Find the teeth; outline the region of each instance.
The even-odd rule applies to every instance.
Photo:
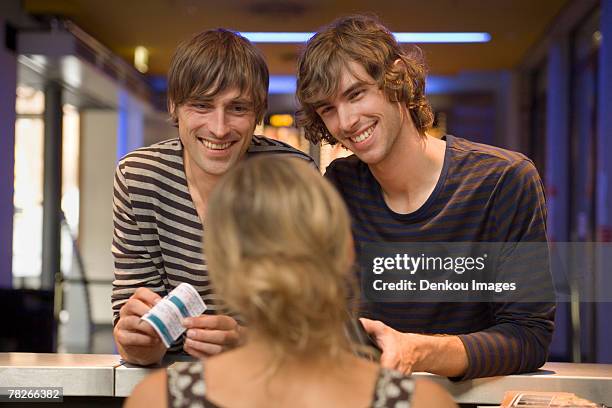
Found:
[[[222,150],[228,148],[231,144],[231,142],[228,142],[220,144],[214,143],[204,139],[199,139],[204,145],[206,147],[212,150]]]
[[[372,126],[364,131],[364,132],[357,136],[350,139],[355,143],[358,143],[363,141],[370,137],[372,135],[375,125],[372,125]]]

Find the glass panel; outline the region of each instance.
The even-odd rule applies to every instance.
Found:
[[[40,288],[42,248],[42,217],[44,154],[44,95],[41,91],[19,85],[17,89],[16,109],[17,113],[15,143],[14,207],[13,254],[13,284],[15,288]],[[79,157],[79,114],[75,106],[65,105],[63,120],[62,207],[72,235],[76,238],[78,229],[79,211],[79,194],[78,179]],[[65,226],[62,230],[62,270],[67,276],[72,268],[72,242]]]
[[[16,119],[14,194],[14,205],[15,209],[13,239],[13,271],[14,287],[18,288],[23,287],[38,288],[40,284],[39,279],[41,272],[42,230],[43,163],[43,120],[39,117],[26,118]],[[18,105],[21,98],[18,94]]]
[[[66,222],[63,226],[62,231],[62,245],[61,249],[62,257],[61,268],[65,276],[72,274],[73,256],[73,252],[72,239],[78,238],[79,218],[79,153],[80,137],[79,128],[80,130],[79,114],[76,108],[71,105],[64,105],[63,109],[62,172],[62,195],[61,206],[65,216]]]

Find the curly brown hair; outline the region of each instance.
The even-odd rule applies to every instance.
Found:
[[[337,91],[341,72],[352,61],[360,63],[391,102],[401,102],[405,104],[418,131],[423,135],[433,122],[433,113],[431,107],[425,97],[425,82],[426,68],[422,51],[414,45],[407,51],[399,45],[391,32],[376,17],[365,15],[355,15],[338,19],[320,31],[309,40],[298,61],[297,96],[302,108],[297,112],[297,125],[305,129],[305,137],[314,144],[322,140],[334,145],[338,141],[332,136],[315,110],[317,104],[333,96]],[[399,59],[403,63],[396,63]]]

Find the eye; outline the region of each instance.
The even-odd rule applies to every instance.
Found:
[[[233,105],[230,107],[230,111],[235,114],[245,114],[250,112],[250,110],[249,106],[240,104],[241,105]]]
[[[357,89],[349,95],[349,99],[352,100],[357,98],[363,94],[363,89]]]
[[[208,103],[203,102],[201,103],[194,103],[190,105],[193,108],[197,110],[208,110],[212,108],[212,105]]]
[[[333,107],[328,105],[326,106],[324,106],[318,109],[318,113],[320,116],[324,116],[330,113],[333,109]]]

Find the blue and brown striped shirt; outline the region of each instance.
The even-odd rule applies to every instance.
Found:
[[[355,156],[335,160],[327,169],[326,176],[337,188],[345,200],[353,221],[353,232],[357,244],[379,242],[546,242],[546,211],[543,185],[533,163],[522,154],[447,135],[443,170],[432,194],[419,209],[409,214],[396,214],[385,203],[380,186],[366,165]],[[533,371],[545,363],[553,331],[555,306],[554,302],[524,303],[443,303],[419,303],[415,302],[373,303],[363,299],[361,307],[361,315],[379,320],[402,332],[459,335],[467,350],[469,367],[462,379]]]

